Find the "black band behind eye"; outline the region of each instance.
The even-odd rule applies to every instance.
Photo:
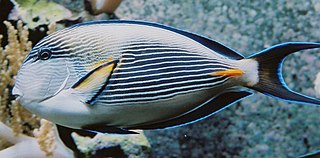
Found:
[[[43,48],[39,50],[38,54],[38,58],[41,60],[46,60],[50,59],[52,53],[50,49],[46,48]]]

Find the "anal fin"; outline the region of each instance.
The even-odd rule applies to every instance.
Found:
[[[208,117],[219,112],[224,109],[246,97],[247,97],[253,94],[252,93],[247,91],[240,91],[236,92],[229,92],[223,93],[217,96],[197,109],[178,117],[162,122],[146,125],[141,125],[129,128],[132,129],[159,129],[163,128],[179,126],[195,122]]]
[[[98,133],[102,133],[117,134],[139,134],[139,133],[132,131],[130,131],[126,129],[110,126],[108,126],[104,124],[98,124],[94,125],[89,125],[82,127],[82,129],[92,132]]]
[[[73,151],[75,155],[75,157],[82,157],[86,156],[77,148],[76,142],[75,144],[74,140],[72,136],[72,133],[75,132],[80,135],[83,136],[88,136],[92,138],[97,134],[92,132],[82,130],[80,129],[76,129],[70,128],[56,124],[57,129],[59,136],[59,137],[66,147],[67,147]]]

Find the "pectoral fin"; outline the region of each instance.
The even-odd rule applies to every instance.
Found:
[[[112,73],[116,66],[119,61],[120,60],[115,60],[101,65],[97,67],[91,71],[83,77],[76,83],[72,86],[72,89],[79,93],[80,100],[85,103],[89,104],[93,104],[94,103],[96,99],[105,88],[110,78]]]

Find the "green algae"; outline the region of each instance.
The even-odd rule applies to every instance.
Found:
[[[18,13],[18,17],[22,19],[27,26],[32,29],[40,25],[46,24],[46,25],[52,22],[55,22],[72,16],[72,14],[69,10],[62,6],[56,3],[46,0],[15,0],[18,5]]]

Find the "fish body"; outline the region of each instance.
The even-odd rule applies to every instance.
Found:
[[[280,71],[283,58],[287,55],[300,50],[320,47],[320,43],[287,43],[275,46],[249,57],[245,58],[233,50],[219,43],[201,36],[174,28],[153,23],[137,21],[101,21],[79,24],[56,32],[46,37],[36,44],[25,60],[18,74],[12,94],[19,95],[19,100],[27,109],[36,114],[60,125],[72,128],[115,133],[130,133],[129,129],[151,129],[172,127],[190,123],[207,117],[252,94],[242,88],[247,87],[285,100],[320,105],[320,100],[299,94],[288,89],[282,79]]]

